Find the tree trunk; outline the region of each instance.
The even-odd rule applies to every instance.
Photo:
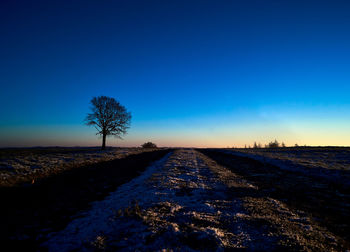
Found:
[[[102,145],[102,150],[105,150],[106,144],[106,134],[103,134]]]

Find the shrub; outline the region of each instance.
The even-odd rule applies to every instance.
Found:
[[[143,148],[157,148],[157,145],[151,142],[147,142],[143,144],[142,147]]]

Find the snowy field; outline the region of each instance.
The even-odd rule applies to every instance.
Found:
[[[350,249],[350,213],[349,170],[346,166],[346,148],[332,149],[333,157],[328,149],[243,150],[233,149],[168,149],[148,150],[136,148],[116,148],[105,151],[89,148],[48,148],[40,149],[1,150],[2,175],[23,178],[36,178],[43,174],[41,182],[27,183],[20,187],[0,187],[3,206],[0,210],[0,222],[4,223],[0,231],[0,237],[15,250],[20,251],[27,247],[33,250],[54,251],[163,251],[168,249],[175,251],[222,251],[236,249],[255,251],[345,251]],[[324,165],[317,166],[318,161]]]
[[[298,147],[300,148],[283,148],[271,149],[267,148],[255,149],[230,149],[234,152],[240,152],[249,155],[249,157],[254,157],[258,158],[258,156],[265,158],[265,160],[274,160],[274,162],[279,162],[280,165],[284,163],[289,166],[302,166],[308,168],[320,168],[336,170],[343,170],[350,171],[350,148],[333,147],[333,148],[322,147],[318,148]]]
[[[79,166],[126,157],[131,154],[137,154],[151,149],[133,148],[112,148],[102,151],[98,148],[33,148],[15,149],[0,149],[0,185],[12,185],[17,183],[26,182],[32,183],[38,178],[45,177],[52,174],[56,174],[68,169]]]
[[[261,193],[258,187],[226,168],[221,166],[198,151],[188,150],[175,150],[149,167],[140,176],[121,186],[102,201],[95,202],[89,211],[83,213],[68,224],[64,230],[49,234],[47,241],[41,245],[51,251],[94,251],[98,250],[117,251],[164,251],[168,249],[176,251],[222,251],[227,249],[246,248],[259,251],[284,250],[323,251],[336,251],[342,249],[337,236],[313,221],[307,213],[291,209],[281,201],[268,197]]]
[[[324,147],[314,148],[289,148],[267,149],[217,149],[225,153],[246,157],[268,164],[274,165],[286,171],[299,172],[311,177],[324,179],[342,186],[350,191],[350,148],[333,147],[333,148]]]

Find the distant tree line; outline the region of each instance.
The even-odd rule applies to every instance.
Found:
[[[275,139],[274,141],[269,142],[269,143],[264,145],[264,148],[283,148],[287,147],[284,142],[280,143]],[[256,149],[263,148],[261,144],[261,143],[254,142],[254,144],[252,148],[249,144],[248,147],[246,144],[244,148],[249,148],[249,149],[251,148]],[[294,147],[299,147],[299,145],[297,144],[295,144]]]

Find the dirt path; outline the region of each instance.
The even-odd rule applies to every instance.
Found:
[[[63,231],[51,234],[50,238],[43,246],[48,247],[50,251],[68,251],[76,249],[83,251],[101,250],[150,251],[169,249],[186,251],[197,250],[219,251],[228,249],[245,248],[252,250],[311,250],[326,251],[337,250],[337,239],[332,234],[313,223],[308,216],[301,212],[293,212],[280,202],[271,198],[266,198],[259,195],[259,189],[227,169],[218,165],[206,156],[194,150],[178,150],[152,165],[140,176],[120,187],[103,201],[95,202],[90,211],[72,221]]]

